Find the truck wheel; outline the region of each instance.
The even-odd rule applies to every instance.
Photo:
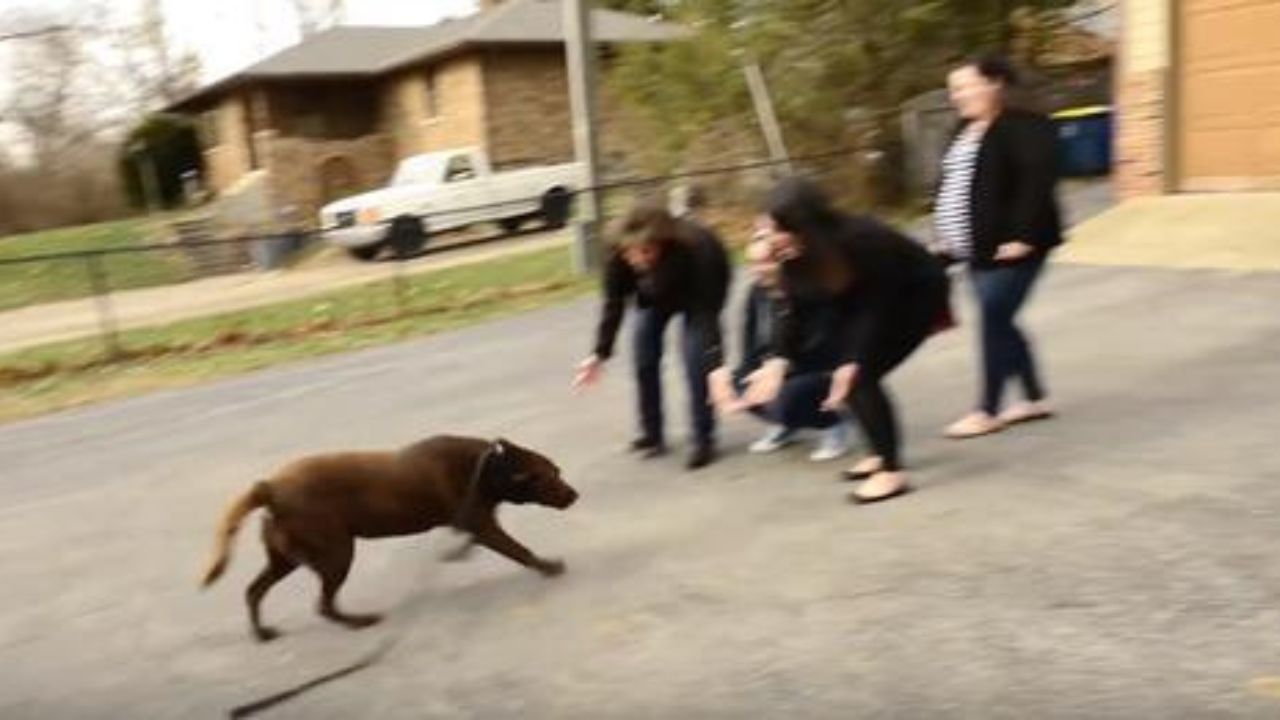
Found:
[[[385,246],[385,243],[376,243],[367,246],[347,248],[347,251],[350,256],[362,262],[369,262],[375,260]]]
[[[562,187],[556,187],[547,191],[543,196],[541,204],[541,215],[548,229],[559,229],[564,227],[569,220],[573,197],[568,190]]]
[[[505,234],[514,234],[518,232],[523,225],[524,219],[520,217],[516,217],[512,218],[506,218],[498,221],[498,225]]]
[[[392,220],[388,229],[386,242],[391,248],[396,258],[405,259],[413,257],[425,246],[427,239],[426,231],[422,222],[418,217],[405,215],[397,217]]]

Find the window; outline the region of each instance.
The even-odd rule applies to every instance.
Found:
[[[434,119],[440,116],[440,101],[436,69],[432,68],[426,71],[424,82],[424,107],[425,117],[429,119]]]
[[[307,138],[325,138],[331,135],[328,119],[324,114],[317,112],[295,114],[292,130],[295,135]]]
[[[470,156],[464,155],[455,155],[450,158],[446,167],[445,176],[445,183],[461,182],[475,178],[475,173]]]

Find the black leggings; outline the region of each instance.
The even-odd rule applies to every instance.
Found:
[[[872,451],[882,459],[884,470],[895,471],[901,469],[899,430],[893,404],[883,385],[884,378],[907,358],[932,334],[945,306],[949,290],[948,281],[944,278],[913,293],[889,311],[892,315],[883,319],[879,336],[874,339],[859,368],[848,404]]]

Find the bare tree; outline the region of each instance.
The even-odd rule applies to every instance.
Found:
[[[21,30],[0,32],[0,42],[5,42],[28,39],[31,39],[62,32],[69,29],[63,26],[52,26],[48,27],[27,30]]]
[[[87,59],[74,31],[44,34],[26,41],[22,52],[15,53],[11,66],[10,92],[0,119],[20,129],[31,144],[32,158],[40,165],[51,164],[61,155],[83,139],[85,113],[77,91]]]
[[[118,56],[126,91],[135,99],[138,115],[180,100],[198,87],[201,67],[199,59],[192,51],[176,49],[167,31],[167,25],[161,0],[143,0],[141,15],[136,23],[126,26],[116,33],[110,52]]]
[[[56,32],[48,32],[14,41],[22,47],[11,55],[5,80],[5,97],[0,100],[0,120],[13,151],[0,168],[0,194],[6,206],[3,229],[33,229],[109,217],[123,210],[114,166],[115,148],[104,128],[112,113],[102,111],[109,96],[92,50],[95,36],[72,27]],[[59,26],[55,18],[26,13],[22,25],[47,28]]]
[[[341,22],[345,14],[346,6],[346,0],[289,0],[297,16],[300,35],[306,37]]]

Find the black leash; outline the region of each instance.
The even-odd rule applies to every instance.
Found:
[[[481,455],[474,466],[463,501],[459,507],[452,524],[455,530],[462,533],[471,532],[467,525],[472,511],[480,495],[480,485],[489,463],[495,459],[505,459],[506,450],[501,441],[493,441]]]
[[[404,636],[386,638],[370,653],[353,663],[285,690],[249,703],[235,707],[228,711],[228,717],[236,720],[252,716],[276,706],[315,688],[356,673],[377,663],[391,651]],[[466,524],[480,493],[480,484],[489,463],[495,458],[505,459],[506,450],[500,441],[494,441],[484,452],[477,461],[471,475],[462,504],[452,523],[455,530],[461,533],[470,532]],[[460,559],[470,549],[472,541],[468,539],[467,543],[450,555]]]
[[[385,639],[374,651],[354,663],[337,670],[315,678],[286,690],[232,709],[227,713],[231,719],[247,718],[278,705],[317,687],[358,672],[378,662],[397,644],[400,638]]]

